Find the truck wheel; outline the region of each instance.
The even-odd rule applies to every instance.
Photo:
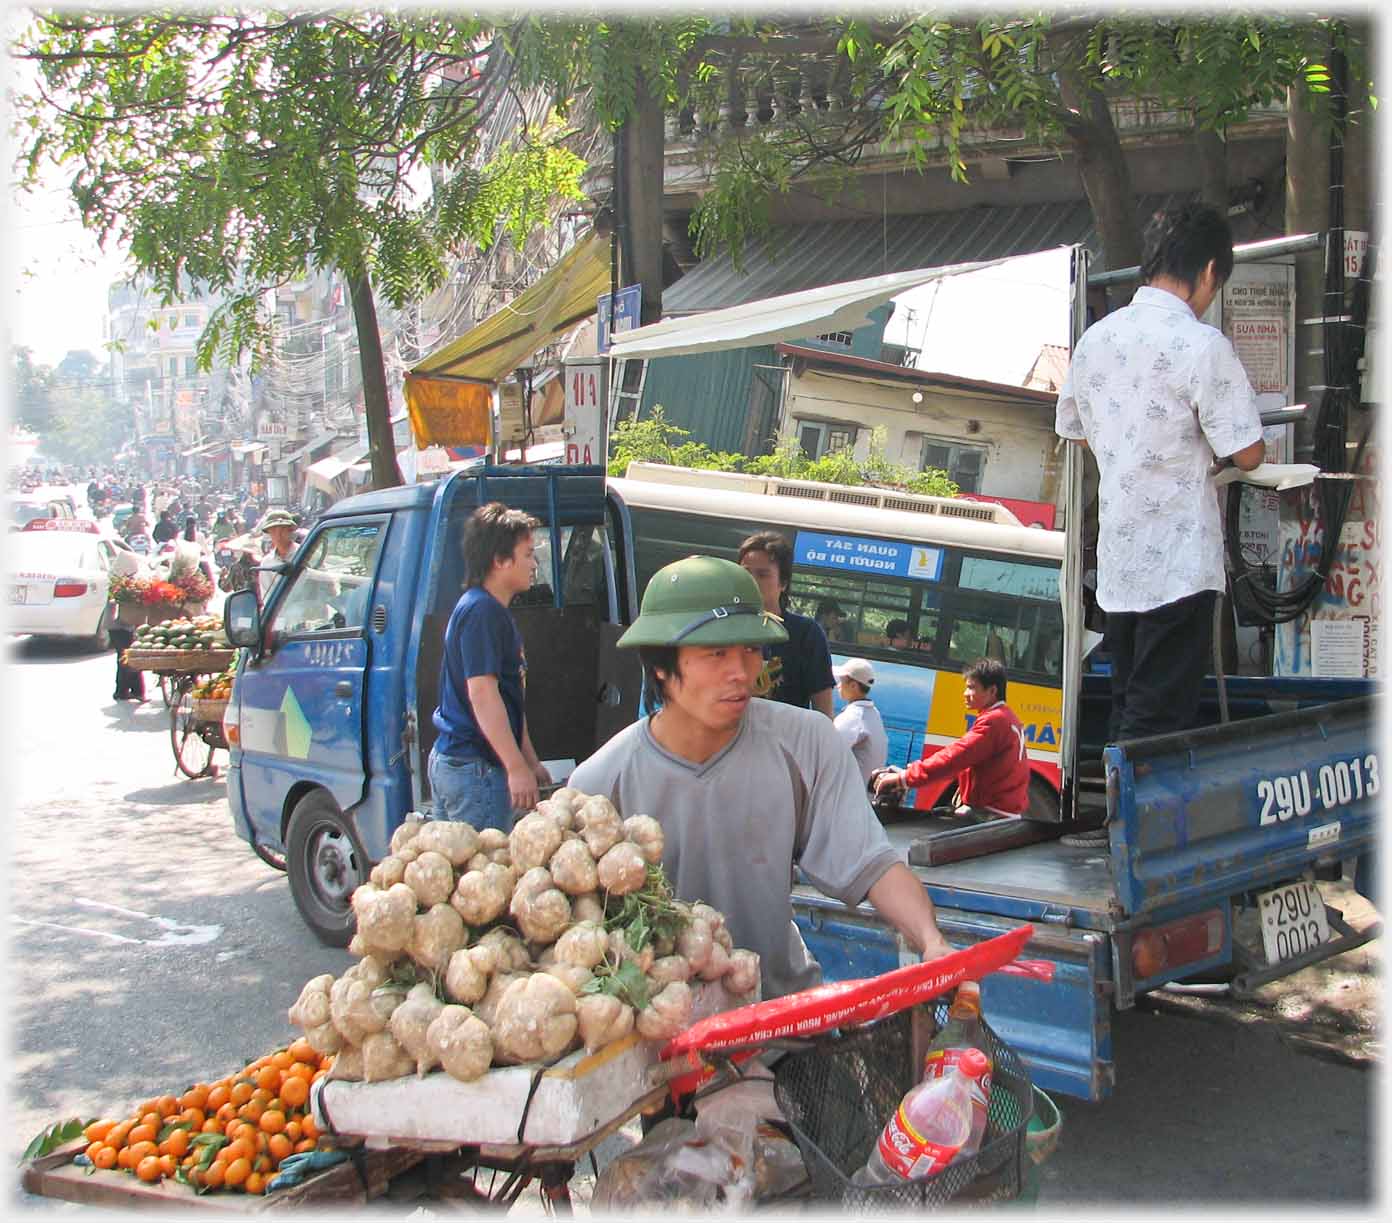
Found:
[[[300,800],[292,811],[287,834],[287,871],[292,897],[304,921],[327,946],[347,947],[356,926],[349,902],[354,890],[367,879],[370,861],[358,842],[349,821],[326,792],[317,789]]]
[[[1028,788],[1029,805],[1025,814],[1030,819],[1058,822],[1059,817],[1059,797],[1050,785],[1039,777],[1031,776]]]

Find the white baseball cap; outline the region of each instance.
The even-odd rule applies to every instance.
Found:
[[[844,663],[833,668],[833,675],[838,681],[845,678],[853,679],[868,689],[875,682],[875,673],[871,664],[866,658],[850,658]]]

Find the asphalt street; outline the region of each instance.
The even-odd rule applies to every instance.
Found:
[[[118,1115],[142,1098],[223,1073],[293,1037],[285,1014],[306,978],[347,967],[348,955],[321,946],[299,921],[283,876],[261,862],[233,832],[222,780],[187,781],[175,773],[166,714],[157,693],[143,706],[112,702],[113,658],[22,640],[4,644],[5,794],[10,806],[11,1160],[47,1122],[72,1116]],[[1055,1210],[1120,1203],[1159,1209],[1270,1203],[1310,1210],[1326,1205],[1368,1210],[1378,1181],[1373,1110],[1380,1072],[1305,1056],[1260,1022],[1243,1025],[1135,1010],[1113,1018],[1118,1081],[1114,1096],[1100,1105],[1061,1100],[1065,1117],[1061,1148],[1043,1171],[1039,1207]],[[52,1204],[25,1196],[23,1206],[45,1210]],[[607,1148],[637,1139],[629,1129]]]

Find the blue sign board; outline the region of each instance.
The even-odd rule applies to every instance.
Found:
[[[614,297],[614,306],[611,313],[611,294],[603,294],[598,299],[598,330],[597,351],[601,354],[608,353],[610,345],[612,313],[612,334],[618,334],[635,329],[639,326],[641,302],[641,285],[631,285],[619,290]]]
[[[934,581],[940,580],[944,555],[940,548],[897,541],[800,531],[796,535],[794,563],[867,576],[887,576]]]

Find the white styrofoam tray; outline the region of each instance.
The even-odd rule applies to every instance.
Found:
[[[323,1078],[315,1084],[310,1101],[316,1123],[325,1131],[366,1139],[369,1146],[398,1145],[411,1140],[462,1145],[566,1146],[588,1137],[622,1115],[663,1081],[654,1073],[663,1042],[642,1039],[635,1033],[593,1055],[578,1049],[545,1070],[527,1111],[525,1132],[518,1134],[537,1064],[493,1069],[475,1082],[463,1083],[440,1071],[370,1084]],[[720,981],[700,984],[694,991],[692,1022],[757,1001],[758,989],[747,995],[732,995]]]

